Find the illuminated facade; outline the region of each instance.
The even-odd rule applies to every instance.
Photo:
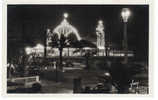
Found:
[[[67,21],[68,14],[66,12],[64,15],[64,19],[62,21],[53,31],[49,29],[47,29],[47,34],[46,45],[47,43],[46,49],[47,53],[46,56],[49,57],[55,57],[59,56],[59,48],[55,47],[53,48],[48,44],[51,44],[53,40],[52,40],[53,35],[57,35],[59,40],[60,40],[61,36],[62,35],[67,38],[71,34],[75,35],[78,41],[80,41],[82,39],[79,34],[77,29],[73,26]],[[115,50],[110,50],[108,53],[108,55],[106,55],[105,40],[105,35],[103,21],[101,20],[99,20],[96,29],[97,40],[94,44],[98,45],[97,46],[96,51],[97,49],[97,54],[94,56],[124,56],[125,53],[123,51]],[[39,56],[44,56],[44,46],[40,44],[37,44],[36,46],[32,48],[28,47],[25,48],[26,54],[36,53]],[[74,52],[78,49],[77,48],[65,47],[67,48],[63,48],[62,55],[65,56],[82,56],[85,54],[82,52]],[[90,50],[94,50],[94,48],[92,48],[85,47],[84,50]],[[133,52],[127,52],[129,53],[128,56],[133,56]],[[67,43],[69,43],[68,41]]]

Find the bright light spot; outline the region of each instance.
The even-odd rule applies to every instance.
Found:
[[[67,18],[68,17],[68,13],[64,13],[64,18]]]
[[[37,44],[33,49],[35,53],[40,53],[44,52],[44,46],[41,44]]]
[[[123,8],[121,14],[122,17],[125,22],[127,22],[128,19],[131,14],[130,10],[127,8]]]
[[[44,49],[44,46],[41,44],[37,44],[35,48],[38,49]]]
[[[123,16],[121,17],[129,17],[131,14],[132,13],[128,10],[124,10],[126,11],[122,11],[121,15]]]
[[[50,33],[52,31],[49,29],[47,29],[47,33]]]
[[[26,46],[25,51],[27,55],[31,54],[32,49],[29,47],[27,47]]]
[[[99,24],[103,24],[103,21],[101,20],[98,21]]]
[[[46,67],[43,69],[47,70],[47,67]]]
[[[107,72],[103,74],[106,76],[110,76],[110,73]]]
[[[99,49],[105,49],[105,47],[103,46],[98,46]]]
[[[91,50],[93,48],[87,47],[82,48],[86,50]]]
[[[126,12],[126,16],[130,16],[131,14],[131,13],[128,9]]]

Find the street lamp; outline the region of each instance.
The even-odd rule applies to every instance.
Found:
[[[123,8],[121,14],[124,24],[124,30],[123,34],[124,38],[123,43],[124,45],[123,46],[125,53],[125,60],[124,58],[125,62],[123,63],[128,63],[128,45],[127,32],[127,23],[129,18],[131,14],[130,10],[127,8]]]
[[[123,8],[121,14],[122,17],[124,22],[127,23],[128,21],[128,19],[131,14],[130,10],[127,8]]]

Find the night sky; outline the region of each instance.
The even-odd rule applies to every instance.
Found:
[[[49,28],[53,30],[63,19],[63,13],[65,12],[69,13],[69,16],[67,20],[75,27],[76,27],[80,35],[83,39],[87,39],[94,42],[96,41],[96,37],[95,30],[97,25],[97,21],[101,19],[105,22],[104,23],[105,28],[106,38],[114,44],[121,45],[122,45],[123,35],[123,24],[120,13],[121,13],[122,8],[127,7],[131,10],[132,14],[129,19],[128,26],[128,42],[129,48],[130,50],[134,50],[137,54],[143,57],[147,57],[148,53],[148,47],[149,21],[149,9],[148,5],[8,5],[8,33],[7,31],[8,39],[8,49],[12,49],[16,47],[18,43],[24,43],[27,45],[34,45],[38,43],[43,43],[45,31],[48,27]]]

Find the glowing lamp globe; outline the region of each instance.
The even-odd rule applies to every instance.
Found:
[[[128,19],[131,14],[130,10],[127,8],[123,8],[121,14],[122,17],[124,22],[128,22]]]

